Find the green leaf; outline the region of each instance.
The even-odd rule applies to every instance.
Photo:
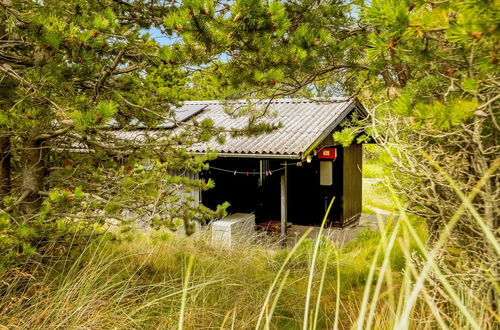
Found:
[[[0,111],[0,125],[8,125],[9,123],[9,118],[8,114],[7,114],[2,111],[1,113]]]
[[[105,101],[100,101],[96,109],[96,113],[97,117],[100,115],[102,117],[102,121],[105,122],[105,121],[110,119],[113,117],[117,110],[117,104],[112,100],[109,100]],[[99,118],[96,118],[96,120],[99,120]]]
[[[54,49],[57,49],[61,43],[63,39],[63,35],[60,32],[56,31],[47,31],[45,32],[44,32],[42,40],[47,44],[46,47],[49,46]]]
[[[85,130],[87,126],[84,119],[83,113],[79,111],[75,111],[70,114],[70,116],[74,122],[75,129],[79,131],[83,131]]]
[[[74,193],[74,197],[77,199],[81,198],[83,195],[82,187],[81,186],[77,186],[79,187],[76,187]]]
[[[26,224],[22,224],[18,227],[17,232],[17,233],[20,237],[24,238],[28,238],[34,236],[36,232],[34,228]]]
[[[104,16],[109,22],[114,23],[116,19],[116,16],[112,9],[108,7],[108,9],[107,7],[103,13]]]

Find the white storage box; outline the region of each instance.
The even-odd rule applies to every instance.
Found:
[[[235,213],[212,223],[212,242],[228,247],[234,246],[236,242],[252,237],[255,231],[255,214],[239,213]]]

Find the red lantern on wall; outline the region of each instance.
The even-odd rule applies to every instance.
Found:
[[[320,149],[320,151],[318,153],[318,158],[321,159],[333,160],[336,159],[337,155],[337,151],[336,148],[328,147],[327,147]]]

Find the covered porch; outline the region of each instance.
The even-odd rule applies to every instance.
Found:
[[[282,234],[286,234],[286,229],[290,224],[302,226],[320,226],[331,199],[336,198],[327,219],[326,227],[347,227],[357,223],[361,214],[361,171],[362,145],[353,145],[346,148],[336,146],[336,157],[332,159],[321,159],[317,156],[309,157],[305,160],[284,157],[266,158],[228,157],[222,157],[210,162],[210,169],[202,173],[202,177],[214,179],[216,187],[201,194],[201,201],[205,206],[213,208],[226,201],[230,203],[228,213],[255,213],[256,224],[278,223]]]

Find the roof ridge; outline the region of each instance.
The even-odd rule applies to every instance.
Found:
[[[184,104],[220,104],[227,103],[231,104],[240,103],[244,103],[247,101],[258,103],[265,103],[271,101],[272,104],[281,103],[342,103],[351,101],[356,98],[350,97],[315,97],[313,98],[287,98],[265,99],[252,99],[230,100],[188,100],[184,101]]]

